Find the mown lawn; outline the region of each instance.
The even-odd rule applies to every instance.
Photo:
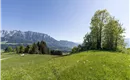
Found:
[[[75,54],[67,56],[59,56],[43,55],[39,55],[33,54],[35,55],[30,55],[28,54],[23,57],[19,56],[21,55],[11,54],[12,55],[6,54],[2,54],[2,56],[7,57],[12,56],[11,58],[7,59],[1,61],[1,79],[4,80],[130,80],[130,55],[126,54],[118,53],[114,52],[100,51],[89,51],[87,52],[82,52],[78,54]]]

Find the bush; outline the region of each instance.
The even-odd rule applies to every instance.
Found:
[[[19,53],[20,51],[20,47],[18,45],[15,49],[16,53]]]
[[[22,44],[19,48],[19,53],[23,53],[24,51],[24,46]]]
[[[58,50],[51,50],[51,55],[62,55],[62,52]]]
[[[10,46],[6,48],[5,51],[6,52],[12,52],[13,50],[11,46]]]
[[[18,53],[23,53],[36,54],[49,54],[49,49],[44,41],[39,42],[37,43],[38,44],[34,43],[31,45],[27,45],[25,48],[23,45],[19,46],[18,45],[15,49],[17,54]]]
[[[127,50],[130,50],[130,48],[127,48]]]
[[[129,55],[130,53],[130,48],[127,48],[127,51]]]
[[[76,46],[78,47],[73,47],[71,51],[71,53],[75,53],[80,52],[85,50],[83,46],[81,45]]]

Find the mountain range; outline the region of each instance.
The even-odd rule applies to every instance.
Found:
[[[3,49],[8,46],[10,45],[11,46],[16,47],[14,46],[22,44],[24,45],[31,44],[35,42],[42,41],[42,40],[46,42],[49,48],[54,49],[58,49],[64,51],[70,51],[72,47],[73,48],[74,46],[78,46],[78,43],[72,42],[73,41],[61,40],[59,41],[48,35],[44,33],[35,32],[31,31],[25,31],[25,32],[18,30],[6,31],[8,30],[2,30],[1,33],[1,39],[2,43],[1,44],[1,48],[3,48]]]

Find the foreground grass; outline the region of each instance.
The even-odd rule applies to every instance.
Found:
[[[18,54],[14,54],[14,52],[4,53],[6,52],[1,52],[1,57],[2,59],[11,57],[15,57],[19,55]]]
[[[22,57],[18,55],[13,55],[13,57],[8,59],[4,60],[1,61],[2,66],[1,67],[1,76],[2,80],[130,80],[130,55],[113,52],[97,51],[91,51],[87,52],[81,52],[81,53],[68,56],[61,57],[57,56],[45,55],[26,55],[23,57]],[[8,54],[2,55],[2,56],[7,57],[5,56],[9,57]]]

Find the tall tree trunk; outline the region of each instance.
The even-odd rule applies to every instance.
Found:
[[[99,37],[97,32],[97,41],[96,46],[97,48],[95,49],[99,49]]]
[[[117,38],[116,36],[115,45],[115,51],[117,48]]]
[[[101,38],[102,32],[102,27],[101,25],[100,30],[99,41],[99,49],[101,49],[101,40],[102,36]]]

